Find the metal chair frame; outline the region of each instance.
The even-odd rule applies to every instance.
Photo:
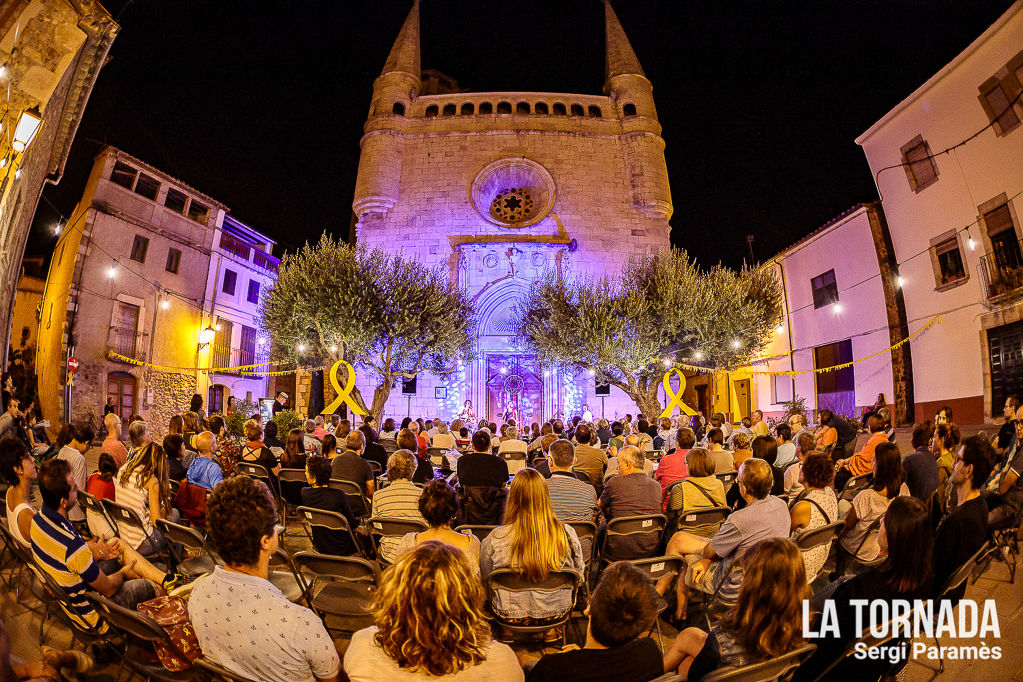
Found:
[[[330,531],[347,533],[359,555],[364,558],[368,558],[363,548],[359,543],[352,529],[342,513],[301,506],[296,510],[311,542],[313,542],[312,528],[319,527]]]
[[[120,524],[124,524],[136,528],[143,533],[145,539],[149,541],[151,546],[155,544],[153,541],[153,536],[150,532],[146,530],[141,518],[137,511],[113,500],[107,499],[102,499],[101,503],[107,513],[107,517],[111,520],[115,522],[118,530],[118,537],[120,537]],[[153,556],[161,555],[170,552],[166,547],[162,550],[154,554]]]
[[[643,571],[653,584],[664,577],[681,576],[684,570],[685,564],[683,557],[676,555],[666,555],[657,557],[633,560],[628,562]],[[659,620],[660,614],[664,612],[668,606],[667,602],[659,595],[656,606],[657,614],[649,631],[656,631],[659,645],[662,645],[662,638]]]
[[[816,644],[806,644],[801,647],[776,658],[736,668],[721,668],[703,677],[701,682],[772,682],[787,676],[789,672],[797,668],[812,655],[816,648]]]
[[[110,516],[107,509],[100,499],[85,491],[78,491],[79,504],[83,507],[87,514],[90,511],[101,516],[103,522],[107,524],[114,537],[119,537],[119,528],[116,522]]]
[[[867,473],[854,476],[848,479],[839,496],[839,501],[844,500],[851,502],[854,498],[856,494],[870,486],[872,480],[873,474],[869,472]]]
[[[649,515],[638,515],[618,518],[607,521],[600,548],[601,561],[607,561],[607,547],[609,540],[612,536],[657,534],[659,545],[667,525],[667,517],[663,514],[653,514]]]
[[[499,527],[498,525],[463,524],[454,528],[454,531],[466,535],[474,535],[482,543],[485,538],[495,529]]]
[[[356,507],[352,503],[357,500],[361,503],[364,513],[357,515],[362,519],[368,518],[371,514],[372,507],[371,502],[358,483],[351,481],[332,477],[329,481],[328,486],[341,491],[348,497],[350,505],[354,511]]]
[[[380,551],[380,541],[385,537],[402,537],[409,532],[422,532],[428,530],[429,526],[425,522],[413,519],[381,517],[374,516],[368,519],[366,523],[373,541],[378,563],[382,566],[388,565],[392,562],[384,560]]]
[[[323,618],[326,626],[326,615],[333,615],[343,618],[358,618],[370,620],[372,615],[369,609],[372,601],[372,592],[379,586],[380,570],[376,563],[360,557],[341,557],[310,552],[299,552],[292,556],[297,575],[306,589],[306,594],[312,609]],[[331,596],[350,597],[360,605],[354,609],[344,609],[332,608],[329,600]],[[355,630],[332,628],[327,624],[328,629],[343,632],[354,632]],[[354,585],[362,585],[364,589],[355,588]],[[325,583],[317,589],[318,582]]]
[[[488,596],[488,603],[492,603],[492,598],[495,587],[508,591],[538,591],[551,592],[571,587],[571,599],[569,608],[562,614],[541,625],[522,625],[509,622],[495,612],[492,617],[493,622],[502,627],[512,631],[533,634],[546,632],[554,628],[567,625],[571,619],[572,611],[575,606],[582,577],[570,570],[551,571],[545,580],[535,583],[528,582],[516,571],[509,568],[493,570],[483,582]],[[567,628],[562,628],[562,646],[568,643],[565,636]]]

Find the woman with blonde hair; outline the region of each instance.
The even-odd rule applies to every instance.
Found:
[[[189,411],[182,414],[183,424],[183,431],[182,435],[185,448],[190,451],[197,452],[197,447],[194,442],[195,437],[204,430],[201,419],[196,412]]]
[[[183,435],[185,431],[184,426],[184,418],[180,415],[173,415],[169,420],[168,431],[168,435],[176,434],[179,435]]]
[[[783,655],[802,645],[802,602],[811,596],[800,551],[794,542],[785,538],[772,538],[761,541],[748,549],[741,560],[744,574],[736,603],[718,624],[714,625],[709,633],[696,628],[688,628],[680,633],[664,657],[664,672],[676,671],[685,678],[697,680],[719,667],[739,667]]]
[[[144,530],[121,523],[118,529],[121,540],[144,556],[150,556],[162,550],[166,542],[159,530],[154,525],[156,520],[163,518],[175,522],[180,518],[177,510],[172,508],[169,481],[169,470],[163,448],[151,442],[146,442],[135,448],[126,464],[120,468],[115,478],[115,501],[134,510],[143,522]]]
[[[584,565],[580,543],[574,529],[560,522],[555,516],[544,477],[534,469],[527,468],[519,471],[511,482],[505,508],[504,525],[493,530],[483,541],[480,556],[481,574],[484,580],[496,569],[513,568],[528,582],[544,581],[552,571],[569,570],[582,576]],[[495,589],[492,594],[492,609],[503,618],[523,624],[541,624],[564,613],[571,607],[571,589],[556,591],[510,591]]]
[[[380,588],[376,591],[373,612],[375,625],[355,633],[344,658],[344,670],[352,682],[366,682],[385,679],[400,682],[426,679],[522,681],[523,672],[512,650],[506,645],[493,641],[483,610],[485,596],[481,584],[473,576],[463,553],[458,549],[437,541],[429,541],[412,548],[383,573]]]

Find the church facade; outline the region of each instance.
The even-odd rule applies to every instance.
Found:
[[[413,257],[443,270],[474,299],[479,317],[476,360],[463,364],[451,378],[420,374],[414,395],[403,395],[401,382],[392,393],[384,414],[453,418],[470,399],[478,417],[497,421],[511,407],[524,422],[543,421],[557,415],[569,418],[588,406],[595,416],[613,417],[636,412],[636,405],[615,387],[602,400],[592,376],[540,366],[513,335],[515,307],[534,279],[542,277],[597,278],[618,272],[633,254],[652,254],[668,247],[672,206],[660,128],[650,84],[610,4],[605,2],[607,74],[603,95],[526,92],[445,92],[436,75],[424,77],[420,64],[419,0],[415,2],[375,84],[363,141],[354,202],[357,244]]]

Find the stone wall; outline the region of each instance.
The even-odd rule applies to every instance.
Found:
[[[149,386],[153,391],[153,403],[150,407],[148,419],[150,437],[158,443],[167,433],[170,418],[174,415],[184,413],[188,409],[191,398],[196,391],[196,379],[194,375],[153,370],[150,374]]]

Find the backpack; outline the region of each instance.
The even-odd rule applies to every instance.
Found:
[[[177,651],[173,650],[162,642],[155,642],[154,647],[157,655],[166,670],[173,672],[189,671],[192,662],[203,655],[188,614],[187,603],[179,596],[161,596],[137,605],[137,611],[142,615],[153,619],[168,635]]]

